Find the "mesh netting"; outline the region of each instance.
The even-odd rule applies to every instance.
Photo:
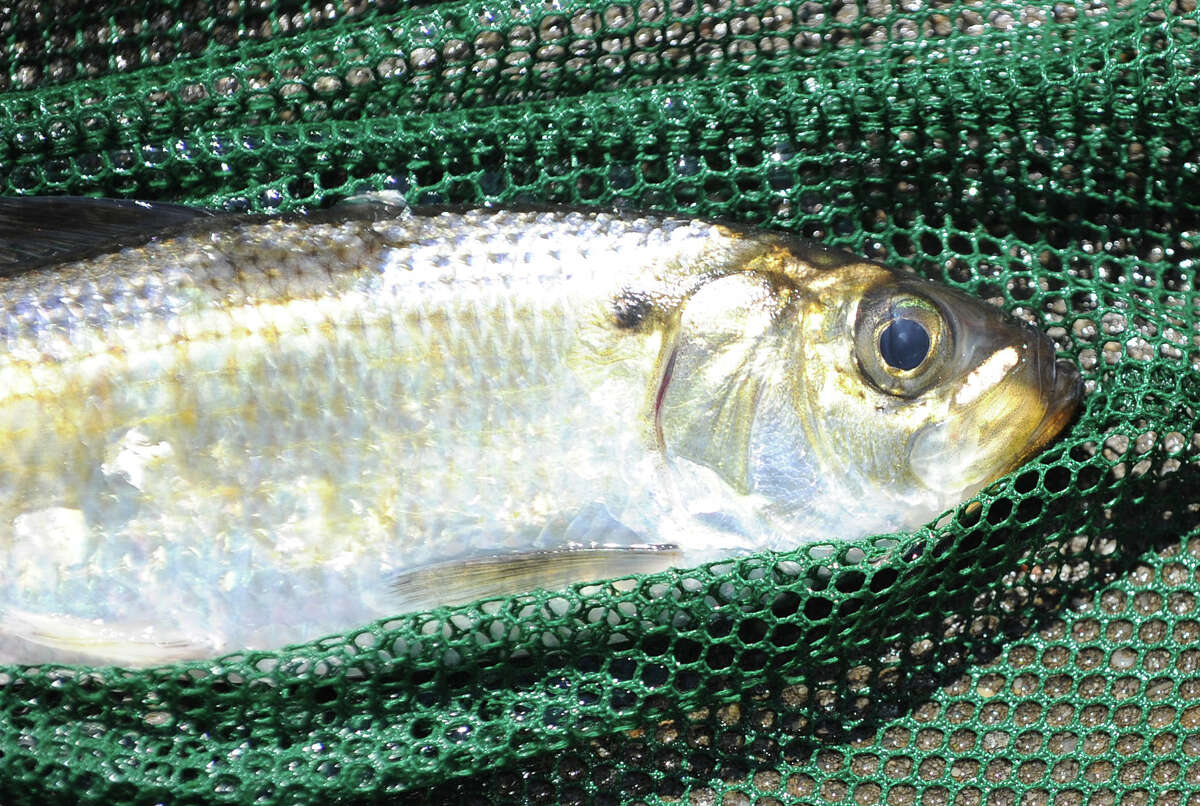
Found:
[[[320,206],[364,189],[398,189],[414,203],[542,202],[655,208],[752,222],[803,234],[955,284],[1045,328],[1087,379],[1086,410],[1049,451],[923,531],[849,543],[832,540],[799,551],[394,619],[305,647],[148,671],[44,667],[0,669],[0,802],[352,802],[403,791],[415,801],[570,802],[675,799],[727,804],[826,801],[899,804],[1200,803],[1200,486],[1197,481],[1200,362],[1193,260],[1200,245],[1200,19],[1193,0],[1115,2],[642,0],[635,4],[444,2],[158,2],[107,10],[75,2],[18,2],[0,13],[0,192],[129,196],[255,210]]]

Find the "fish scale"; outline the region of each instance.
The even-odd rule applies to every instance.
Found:
[[[1041,445],[1064,419],[1064,382],[1026,360],[964,412],[955,411],[952,396],[977,363],[1023,334],[997,313],[947,289],[929,290],[887,268],[769,234],[687,219],[574,211],[412,211],[375,198],[312,215],[271,218],[198,216],[184,225],[176,207],[160,232],[131,209],[127,225],[98,233],[93,255],[81,259],[58,243],[43,201],[37,264],[0,281],[0,437],[9,445],[0,467],[0,661],[101,660],[138,665],[308,640],[410,610],[793,545],[799,541],[920,523]],[[937,297],[944,316],[970,319],[966,339],[920,407],[871,387],[855,354],[860,302],[880,292]],[[956,488],[922,488],[905,459],[915,434],[940,435],[941,422],[984,416],[997,423],[1016,409],[1032,411],[999,454],[972,458],[982,469]],[[875,512],[860,495],[883,479],[892,508]],[[838,451],[862,464],[818,462]],[[869,434],[871,450],[843,451]],[[828,357],[817,364],[802,357],[818,347]]]

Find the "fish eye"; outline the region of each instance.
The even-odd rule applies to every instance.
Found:
[[[931,343],[929,332],[915,319],[899,316],[883,329],[879,337],[879,349],[881,357],[889,366],[899,370],[907,371],[915,369],[924,362],[930,351]]]
[[[954,352],[954,331],[948,315],[935,300],[911,287],[882,286],[866,295],[859,307],[855,324],[854,346],[860,368],[868,381],[882,392],[902,398],[917,397],[939,382],[946,370],[946,363]]]

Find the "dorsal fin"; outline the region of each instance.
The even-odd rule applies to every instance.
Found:
[[[168,203],[74,197],[0,197],[0,276],[8,276],[56,262],[77,259],[143,243],[197,220],[214,216],[211,211]]]

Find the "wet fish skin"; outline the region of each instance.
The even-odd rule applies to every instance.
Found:
[[[1038,451],[1069,418],[1079,396],[1077,374],[1056,366],[1050,341],[965,295],[845,254],[771,234],[664,216],[551,211],[410,211],[377,200],[311,216],[197,218],[119,248],[138,232],[136,216],[84,260],[48,248],[0,285],[0,592],[0,662],[86,661],[144,665],[309,640],[408,610],[802,544],[917,527]],[[933,330],[933,357],[914,372],[895,374],[877,354],[881,326],[910,308]]]

